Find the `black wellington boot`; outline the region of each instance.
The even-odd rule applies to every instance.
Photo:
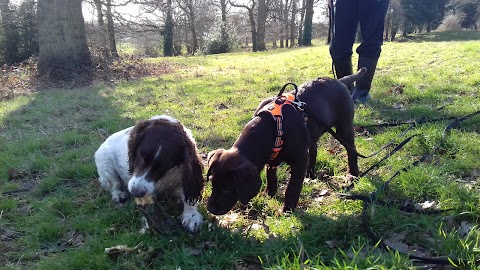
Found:
[[[350,75],[353,73],[351,55],[347,57],[342,58],[335,60],[333,60],[333,64],[335,69],[336,78],[339,79],[346,76]],[[353,84],[347,86],[352,94]]]
[[[372,58],[360,57],[358,63],[358,69],[366,66],[367,70],[363,76],[356,82],[353,92],[352,98],[354,102],[360,103],[364,103],[371,98],[369,94],[371,87],[378,60],[378,58]]]

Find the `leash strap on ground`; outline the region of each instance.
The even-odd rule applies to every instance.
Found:
[[[456,119],[445,127],[442,133],[442,137],[439,143],[435,146],[431,152],[421,157],[409,165],[397,171],[376,191],[372,192],[369,196],[361,195],[339,194],[340,198],[352,200],[360,200],[363,202],[362,215],[362,227],[373,242],[380,244],[383,248],[399,252],[400,251],[386,244],[376,231],[375,232],[368,222],[367,211],[369,206],[375,203],[378,203],[382,205],[390,205],[390,203],[382,201],[376,199],[377,193],[381,192],[381,193],[385,192],[392,180],[402,172],[407,171],[411,168],[416,166],[434,154],[444,140],[448,131],[457,126],[462,122],[480,113],[480,111],[477,111]],[[448,265],[452,264],[457,265],[465,265],[465,261],[459,258],[437,257],[420,257],[407,253],[403,253],[409,256],[410,259],[419,261],[431,264]],[[434,210],[439,212],[429,211],[421,214],[434,214],[448,211],[453,209],[448,209],[444,210]],[[479,266],[480,260],[478,260],[474,263]]]
[[[367,156],[362,154],[358,153],[355,148],[350,145],[334,131],[321,120],[305,103],[302,107],[309,117],[313,117],[313,118],[319,125],[324,127],[328,133],[329,133],[346,148],[348,152],[352,152],[359,157],[364,158],[369,158],[378,154],[387,147],[393,144],[395,140],[395,139],[386,144],[380,148],[380,149],[373,153]],[[405,131],[398,135],[397,137],[404,134]],[[409,127],[407,130],[410,129]]]

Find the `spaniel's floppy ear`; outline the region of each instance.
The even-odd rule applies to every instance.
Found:
[[[197,154],[193,150],[192,152],[188,151],[184,161],[182,182],[183,192],[185,199],[191,203],[196,202],[201,199],[202,195],[203,185],[205,181],[203,178],[203,167],[202,160],[198,158]]]
[[[131,129],[130,136],[128,142],[128,153],[129,173],[132,174],[133,170],[137,153],[138,148],[144,136],[144,132],[146,128],[150,125],[152,121],[148,120],[137,123],[132,130]]]
[[[209,181],[210,180],[209,178],[211,175],[211,165],[224,153],[225,149],[221,148],[223,149],[220,149],[214,150],[208,153],[206,162],[208,170],[207,175],[207,179],[205,180]]]
[[[246,205],[251,199],[257,195],[260,189],[262,182],[257,169],[254,165],[247,161],[244,161],[240,167],[236,168],[233,172],[233,176],[235,183],[236,188],[238,197],[238,199],[242,204]]]

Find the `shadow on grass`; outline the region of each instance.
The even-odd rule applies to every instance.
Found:
[[[42,91],[2,102],[0,113],[0,231],[0,264],[14,266],[21,268],[31,266],[68,248],[90,246],[86,238],[98,236],[95,217],[106,210],[93,206],[102,204],[99,195],[100,188],[96,180],[97,176],[93,155],[97,148],[110,134],[133,124],[133,120],[120,116],[124,112],[114,104],[109,94],[112,89],[107,89],[103,86],[93,86],[69,90],[59,89]],[[72,235],[80,235],[84,238],[75,243],[67,242],[72,239]],[[89,220],[90,225],[84,221]]]

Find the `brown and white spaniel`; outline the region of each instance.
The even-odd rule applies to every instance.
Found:
[[[197,154],[196,143],[190,130],[183,126],[178,120],[166,115],[160,115],[138,123],[134,126],[117,132],[108,137],[95,153],[95,161],[99,176],[99,182],[103,188],[111,193],[113,202],[122,204],[129,198],[129,194],[137,198],[152,195],[171,190],[183,201],[183,212],[181,216],[182,225],[190,232],[198,231],[202,223],[203,218],[197,209],[204,183],[202,162]]]

